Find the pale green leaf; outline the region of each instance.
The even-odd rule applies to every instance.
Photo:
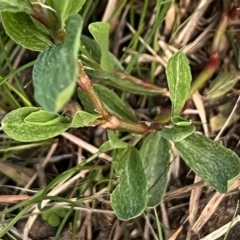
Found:
[[[51,138],[56,136],[62,133],[68,129],[70,125],[70,121],[68,119],[61,116],[57,117],[54,121],[52,118],[53,116],[50,112],[49,118],[46,117],[48,113],[35,107],[23,107],[25,108],[20,108],[9,113],[5,115],[2,121],[2,127],[4,131],[7,135],[13,139],[18,141],[25,142],[39,141]],[[35,116],[38,116],[39,111],[42,116],[43,123],[41,121],[41,117],[37,123]],[[30,122],[26,121],[29,116]],[[48,118],[49,122],[44,121]]]
[[[46,3],[50,6],[57,12],[60,17],[62,21],[62,25],[64,25],[65,21],[70,17],[76,14],[80,11],[86,0],[46,0]]]
[[[2,12],[1,14],[2,18],[2,22],[5,30],[6,32],[10,37],[10,38],[18,44],[24,47],[34,51],[42,51],[53,44],[50,38],[47,34],[44,33],[39,31],[39,30],[35,25],[30,17],[30,16],[25,13],[21,12],[17,13],[6,12]]]
[[[41,126],[51,125],[55,123],[68,123],[71,121],[65,117],[58,114],[52,113],[46,112],[48,111],[43,110],[39,109],[41,110],[32,113],[27,116],[24,120],[26,123],[33,124]]]
[[[179,116],[174,116],[176,117],[171,117],[171,119],[172,123],[173,123],[178,126],[188,126],[192,125],[192,121],[191,119],[187,120]]]
[[[181,141],[195,132],[196,127],[192,125],[188,126],[180,126],[168,127],[164,127],[162,131],[160,133],[162,137],[171,141],[177,142]]]
[[[166,190],[168,181],[167,175],[168,171],[168,167],[170,162],[170,145],[168,141],[161,136],[160,132],[153,132],[148,135],[144,140],[140,150],[140,154],[142,161],[143,167],[146,175],[148,187],[148,206],[153,207],[159,204],[162,200]]]
[[[109,130],[107,131],[108,133],[108,138],[109,140],[104,143],[100,146],[99,151],[103,152],[107,152],[112,150],[115,149],[127,148],[128,144],[125,142],[124,142],[117,137],[113,130]]]
[[[125,221],[134,218],[138,216],[143,212],[146,207],[147,199],[147,182],[146,178],[139,153],[137,149],[132,147],[130,147],[114,158],[114,161],[118,161],[114,164],[118,173],[121,173],[119,185],[116,188],[111,195],[111,204],[114,211],[118,218]]]
[[[228,181],[237,176],[240,172],[240,159],[235,153],[230,150],[225,148],[221,145],[204,136],[192,134],[180,142],[175,142],[175,145],[179,152],[181,156],[188,166],[207,183],[218,191],[225,194],[228,190]]]
[[[101,49],[101,57],[100,64],[103,70],[107,72],[113,72],[113,64],[110,57],[109,56],[109,34],[110,26],[108,23],[98,22],[94,22],[89,25],[89,30],[99,45]]]
[[[78,74],[78,53],[80,41],[79,40],[81,31],[82,23],[82,18],[78,15],[74,15],[67,20],[66,35],[65,40],[63,44],[51,47],[47,49],[42,53],[38,57],[34,66],[33,71],[33,82],[35,90],[35,98],[42,107],[47,110],[51,112],[58,112],[70,99],[74,91],[77,78]]]
[[[189,91],[190,91],[191,83],[192,79],[191,72],[187,58],[183,52],[184,51],[180,50],[173,55],[168,62],[168,64],[166,70],[167,79],[170,93],[170,97],[172,104],[172,117],[180,115],[182,109],[188,97]]]
[[[23,12],[30,13],[31,11],[32,10],[30,5],[27,0],[0,0],[0,12]]]
[[[75,113],[72,120],[71,125],[72,128],[76,128],[83,127],[87,126],[92,123],[100,117],[99,115],[93,115],[89,113],[83,111],[79,111]]]
[[[101,55],[101,49],[98,43],[93,39],[89,37],[82,35],[81,38],[81,46],[80,50],[84,56],[83,61],[86,60],[86,57],[92,59],[93,59],[99,63],[100,65]],[[109,52],[109,58],[110,58],[115,70],[119,70],[124,71],[124,68],[121,63],[116,56]],[[90,57],[89,55],[90,53]],[[80,56],[81,58],[81,55]]]

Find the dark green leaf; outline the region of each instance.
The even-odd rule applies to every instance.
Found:
[[[85,111],[91,114],[96,114],[96,112],[93,107],[89,99],[87,94],[82,90],[81,89],[77,89],[77,93],[80,100],[83,106]]]
[[[78,15],[74,15],[67,20],[66,35],[65,40],[63,44],[59,45],[49,48],[45,51],[39,55],[34,66],[33,71],[33,82],[35,90],[35,97],[38,102],[42,107],[50,112],[58,112],[69,100],[73,94],[78,73],[78,66],[77,59],[78,61],[79,40],[81,31],[82,23],[82,18]]]
[[[183,126],[185,127],[180,126],[176,126],[169,128],[168,127],[164,127],[162,131],[160,132],[161,136],[165,138],[166,139],[176,142],[177,142],[181,141],[195,132],[195,126],[191,125],[189,126]]]
[[[114,91],[102,85],[98,84],[94,84],[94,89],[103,102],[108,111],[126,120],[133,121],[137,121],[137,119],[133,112],[124,102]]]
[[[115,131],[109,130],[108,131],[108,136],[109,140],[101,145],[99,149],[99,151],[103,152],[107,152],[111,150],[116,149],[127,148],[128,144],[119,139],[114,132]]]
[[[11,39],[25,48],[27,48],[34,51],[42,51],[53,44],[49,36],[44,33],[39,31],[39,30],[35,25],[30,17],[25,13],[19,12],[21,13],[2,12],[1,14],[2,18],[2,22],[6,32],[10,37]]]
[[[93,115],[89,113],[83,111],[79,111],[75,113],[72,120],[71,125],[72,128],[77,128],[87,126],[92,123],[101,116],[97,115]]]
[[[168,171],[168,167],[170,160],[170,145],[167,140],[162,137],[161,136],[160,132],[153,132],[148,135],[144,140],[140,150],[140,154],[142,161],[144,170],[146,175],[148,186],[148,206],[152,207],[158,205],[162,200],[166,190],[168,181],[167,175]]]
[[[120,178],[120,182],[114,191],[111,196],[111,204],[118,218],[125,221],[134,218],[138,216],[143,212],[146,207],[147,199],[147,184],[146,177],[144,171],[139,153],[137,149],[129,146],[128,150],[122,151],[122,153],[115,157],[114,161],[117,162],[113,165],[116,167],[116,171],[121,174]]]
[[[170,93],[170,98],[172,102],[172,116],[178,116],[180,113],[188,97],[191,85],[192,78],[191,73],[191,72],[187,58],[183,52],[184,51],[180,50],[172,56],[168,62],[168,64],[166,70],[167,79]]]
[[[104,104],[104,105],[109,112],[123,119],[136,122],[138,120],[137,119],[133,112],[124,102],[114,91],[102,85],[98,84],[93,84],[94,89]],[[85,92],[81,90],[78,90],[78,94],[81,101],[84,107],[84,110],[90,113],[94,113],[94,110]]]
[[[97,79],[101,81],[101,83],[108,84],[114,86],[115,88],[119,88],[119,89],[128,91],[132,93],[141,94],[150,96],[154,96],[159,95],[159,92],[147,88],[143,86],[138,85],[126,79],[123,79],[113,74],[98,70],[86,69],[87,74],[93,78]]]
[[[20,108],[9,113],[5,115],[2,121],[2,126],[5,133],[13,139],[18,140],[16,141],[26,142],[39,141],[51,138],[56,136],[60,134],[68,129],[70,125],[70,121],[66,118],[59,116],[53,119],[52,118],[53,116],[50,112],[49,119],[47,116],[48,113],[35,107],[23,107],[25,108]],[[36,120],[35,116],[38,116],[41,115],[44,117],[40,117],[39,121]],[[25,119],[30,119],[30,122],[29,122]],[[44,122],[40,122],[41,118]],[[49,122],[45,122],[48,118]]]
[[[238,157],[235,153],[230,150],[225,148],[218,143],[213,141],[206,137],[196,134],[192,134],[180,142],[176,142],[175,145],[184,161],[188,164],[190,168],[211,186],[221,193],[226,193],[228,189],[228,181],[237,176],[240,172],[240,161]]]
[[[109,34],[110,26],[108,23],[100,22],[94,22],[89,25],[89,30],[98,44],[99,44],[101,51],[101,55],[100,64],[103,70],[107,72],[113,72],[113,65],[111,60],[109,56]]]

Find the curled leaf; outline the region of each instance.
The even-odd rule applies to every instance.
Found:
[[[5,133],[13,139],[23,142],[39,141],[51,138],[56,136],[60,134],[68,129],[70,125],[70,120],[61,116],[52,119],[52,115],[53,114],[49,113],[49,118],[47,118],[47,112],[35,107],[23,107],[25,108],[20,108],[9,113],[5,115],[2,121],[2,127]],[[35,116],[39,116],[39,120],[35,121]],[[49,119],[49,122],[44,120]],[[40,121],[43,120],[43,122]]]

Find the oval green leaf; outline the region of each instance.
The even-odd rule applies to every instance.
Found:
[[[191,126],[187,126],[181,127],[175,126],[170,128],[166,127],[165,126],[161,132],[160,131],[161,136],[168,140],[172,141],[177,142],[181,141],[195,132],[196,127],[192,125]]]
[[[24,47],[25,48],[35,51],[42,51],[53,44],[50,38],[47,34],[44,33],[39,31],[39,30],[35,25],[30,17],[30,16],[25,13],[21,12],[16,13],[6,12],[2,12],[1,14],[2,18],[2,22],[5,30],[9,37],[18,44]]]
[[[146,175],[148,187],[148,201],[147,206],[153,207],[159,204],[162,200],[166,190],[167,186],[168,180],[167,176],[170,159],[170,145],[168,141],[161,136],[160,132],[153,132],[148,135],[144,140],[140,150],[140,154],[142,161],[143,167]]]
[[[237,176],[240,172],[240,159],[235,153],[228,149],[204,136],[192,134],[180,142],[175,142],[175,145],[179,152],[181,156],[188,166],[198,175],[211,186],[221,193],[226,193],[228,189],[228,181]]]
[[[54,46],[45,50],[44,52],[39,55],[34,66],[33,71],[33,82],[35,90],[35,98],[40,105],[45,109],[50,112],[58,112],[69,100],[74,92],[76,80],[78,75],[78,62],[77,64],[80,39],[79,41],[82,25],[82,18],[78,15],[74,15],[67,21],[65,42],[61,45]]]
[[[60,225],[60,219],[58,215],[56,213],[52,212],[50,212],[52,213],[48,215],[47,220],[48,224],[54,227],[56,227]]]
[[[143,212],[146,207],[147,199],[147,182],[146,178],[139,153],[137,149],[133,147],[129,147],[128,149],[122,152],[122,153],[115,157],[114,162],[115,160],[114,166],[116,167],[116,171],[121,174],[120,179],[120,183],[116,188],[111,195],[111,204],[117,217],[124,221],[134,218],[138,216]]]
[[[10,137],[18,141],[24,142],[39,141],[51,138],[56,136],[62,133],[68,129],[70,125],[70,121],[60,115],[57,122],[50,120],[51,123],[45,122],[29,122],[25,120],[32,114],[38,114],[39,110],[42,114],[44,112],[35,107],[23,107],[25,108],[20,108],[9,113],[5,115],[2,121],[2,127],[5,133]],[[45,112],[44,113],[44,118],[41,119],[47,119],[46,115],[49,113]],[[52,116],[51,112],[49,120]],[[32,117],[29,118],[32,119]]]
[[[188,97],[191,85],[192,78],[191,73],[191,72],[187,58],[183,52],[182,50],[181,50],[177,52],[169,59],[168,64],[166,70],[167,79],[170,93],[170,97],[172,104],[172,117],[177,116],[180,114],[183,107]]]

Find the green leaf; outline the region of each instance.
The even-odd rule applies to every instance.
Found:
[[[75,113],[72,120],[71,125],[72,128],[76,128],[83,127],[87,126],[92,123],[100,117],[99,115],[93,115],[83,111],[79,111]]]
[[[99,84],[93,84],[94,89],[104,104],[104,105],[109,112],[123,119],[136,122],[138,120],[137,119],[133,112],[115,92],[104,86]],[[90,113],[94,113],[94,110],[85,92],[81,90],[78,90],[78,95],[84,107],[85,111],[89,112]]]
[[[109,140],[101,145],[99,149],[99,151],[103,152],[107,152],[112,150],[115,149],[127,148],[128,144],[119,139],[114,132],[115,131],[110,130],[106,131],[108,132],[108,136]]]
[[[94,84],[94,89],[103,102],[108,111],[126,120],[137,122],[137,119],[133,112],[124,102],[114,91],[102,85],[98,84]]]
[[[78,65],[77,61],[78,59],[79,41],[82,25],[82,18],[78,15],[74,15],[67,20],[66,35],[65,40],[63,44],[51,47],[47,49],[42,53],[38,57],[34,66],[33,71],[33,82],[35,90],[35,98],[42,107],[50,112],[58,112],[69,100],[74,92],[76,80],[78,75]]]
[[[179,116],[176,116],[171,118],[172,123],[173,123],[178,126],[188,126],[192,125],[192,120],[190,119],[191,120],[187,120]]]
[[[83,35],[81,37],[81,46],[80,50],[84,56],[84,58],[82,58],[82,61],[86,60],[86,57],[92,59],[90,60],[94,59],[96,61],[100,64],[101,54],[101,49],[98,43],[93,39]],[[124,68],[119,60],[110,52],[108,52],[110,58],[115,70],[119,70],[124,71]],[[90,53],[90,57],[89,55]]]
[[[99,45],[101,49],[101,57],[100,64],[103,70],[107,72],[113,72],[113,65],[111,60],[109,56],[109,34],[110,26],[108,23],[98,22],[94,22],[89,25],[89,30]]]
[[[237,176],[240,172],[240,162],[239,158],[235,153],[230,150],[225,148],[218,143],[211,140],[207,137],[195,134],[192,134],[180,142],[176,142],[175,145],[183,159],[192,170],[211,186],[221,193],[226,193],[228,189],[228,181]]]
[[[53,113],[45,112],[47,111],[39,109],[39,111],[33,112],[28,115],[24,120],[26,123],[35,125],[42,126],[52,125],[56,123],[69,123],[70,121],[69,119],[63,116]]]
[[[86,69],[86,73],[91,77],[99,80],[101,83],[108,84],[116,88],[118,88],[122,90],[128,91],[132,93],[145,95],[150,96],[155,96],[159,95],[159,92],[151,89],[149,89],[143,86],[138,85],[126,79],[120,78],[120,77],[110,73],[102,71],[103,70],[90,69]]]
[[[65,21],[70,17],[76,14],[80,11],[86,0],[65,0],[46,0],[46,3],[54,9],[59,15],[62,21],[62,25],[64,25]]]
[[[6,0],[0,0],[0,12],[5,12],[3,11],[10,12],[23,12],[30,13],[32,9],[28,2],[25,0],[10,0],[12,1]]]
[[[13,139],[23,142],[39,141],[51,138],[56,136],[60,134],[68,129],[70,125],[70,121],[66,118],[59,116],[52,120],[53,115],[49,112],[49,118],[47,116],[48,113],[35,107],[23,107],[25,108],[20,108],[9,113],[5,115],[2,121],[2,127],[5,133]],[[35,116],[42,116],[37,123]],[[45,122],[46,119],[50,119],[49,122]],[[42,118],[43,122],[40,122]]]
[[[2,12],[1,14],[2,18],[2,22],[5,30],[12,40],[14,41],[25,48],[35,51],[42,51],[53,44],[50,38],[47,34],[44,33],[39,31],[39,30],[35,25],[30,17],[30,16],[25,13],[19,12],[21,13]]]
[[[221,97],[225,95],[230,91],[231,91],[236,84],[239,80],[238,77],[238,73],[233,71],[234,72],[230,71],[232,72],[221,71],[217,76],[210,84],[208,90],[205,91],[206,99],[208,99],[208,100],[217,98]]]
[[[161,136],[160,132],[153,132],[148,135],[144,140],[140,150],[140,154],[142,161],[143,167],[146,175],[148,187],[148,206],[153,207],[159,204],[162,200],[166,190],[167,186],[168,180],[167,176],[170,159],[170,145],[168,141]]]
[[[47,220],[48,224],[54,227],[56,227],[60,225],[60,219],[58,215],[56,213],[52,212],[53,213],[49,214]]]
[[[93,107],[91,103],[87,94],[81,89],[77,89],[78,98],[79,98],[82,104],[85,111],[91,114],[96,114],[96,112]]]
[[[190,91],[191,83],[192,79],[191,72],[187,58],[183,52],[184,51],[180,50],[173,55],[168,62],[168,64],[166,70],[167,79],[170,93],[170,98],[172,102],[172,117],[177,116],[180,114],[183,107],[188,97],[189,91]]]
[[[195,132],[196,127],[192,125],[188,126],[174,126],[170,128],[166,127],[165,126],[161,132],[160,131],[161,136],[168,140],[172,141],[177,142],[181,141]]]
[[[119,185],[116,188],[111,195],[111,204],[118,218],[125,221],[134,218],[138,216],[143,212],[146,207],[147,199],[147,182],[146,178],[139,153],[137,149],[130,146],[129,148],[117,155],[114,160],[115,161],[114,165],[116,168],[115,170],[119,173],[121,173]]]
[[[67,210],[64,208],[56,208],[58,209],[54,209],[55,215],[56,213],[59,217],[64,218],[67,213]]]

